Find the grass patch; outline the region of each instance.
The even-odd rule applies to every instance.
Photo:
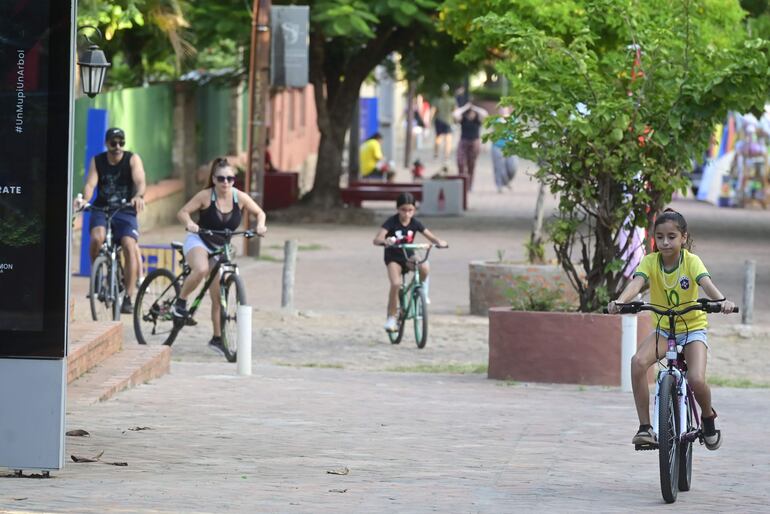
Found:
[[[737,379],[733,378],[728,378],[716,376],[707,377],[707,381],[710,385],[719,387],[742,388],[770,388],[770,383],[764,382],[753,382],[752,380],[740,378]]]
[[[325,250],[329,248],[325,246],[317,243],[311,243],[309,244],[299,244],[297,247],[299,251],[310,251]],[[274,244],[267,247],[268,249],[279,250],[284,251],[284,246],[282,245]]]
[[[515,380],[512,380],[508,379],[510,380],[497,380],[495,384],[501,387],[511,387],[518,386],[519,382]]]
[[[393,372],[412,373],[435,373],[458,374],[476,374],[487,373],[487,363],[477,364],[455,364],[449,363],[447,364],[420,364],[409,366],[399,366],[385,369],[385,371]]]
[[[283,262],[283,259],[272,255],[266,254],[261,254],[258,258],[258,260],[270,262]]]
[[[287,367],[304,368],[331,369],[344,369],[344,365],[335,363],[299,363],[279,362],[275,362],[274,364]]]

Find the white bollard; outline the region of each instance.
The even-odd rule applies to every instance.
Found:
[[[252,341],[251,337],[252,333],[252,308],[248,305],[239,305],[237,309],[237,363],[238,375],[244,376],[248,376],[252,374]]]
[[[637,345],[637,319],[636,315],[621,315],[621,330],[622,334],[621,347],[621,390],[624,392],[632,392],[631,369],[631,357],[635,354]]]

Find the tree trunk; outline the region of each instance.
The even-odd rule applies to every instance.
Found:
[[[544,264],[544,258],[543,224],[544,214],[544,209],[545,183],[542,181],[539,182],[538,194],[536,202],[535,215],[532,231],[529,244],[527,248],[528,252],[528,262],[535,264]]]

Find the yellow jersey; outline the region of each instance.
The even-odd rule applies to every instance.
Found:
[[[375,171],[377,163],[384,158],[383,157],[380,142],[376,139],[370,139],[362,143],[360,147],[359,164],[362,177],[366,177]]]
[[[710,275],[700,258],[687,250],[682,248],[679,263],[672,269],[664,269],[661,253],[656,252],[646,255],[639,264],[633,276],[642,276],[650,286],[650,303],[667,308],[675,307],[681,305],[686,306],[699,298],[698,287],[701,279]],[[705,311],[692,311],[676,319],[676,334],[684,334],[686,330],[690,331],[704,329],[708,326],[707,317]],[[667,319],[660,320],[661,316],[656,315],[661,328],[668,331],[669,327]]]

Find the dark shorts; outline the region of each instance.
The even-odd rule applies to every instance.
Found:
[[[443,121],[435,118],[434,122],[435,132],[436,136],[446,134],[451,132],[451,126]]]
[[[137,218],[135,214],[127,212],[118,212],[112,219],[112,223],[113,239],[118,242],[125,236],[138,240],[139,235]],[[96,227],[106,227],[106,213],[99,211],[90,211],[90,219],[89,230],[93,230]]]

